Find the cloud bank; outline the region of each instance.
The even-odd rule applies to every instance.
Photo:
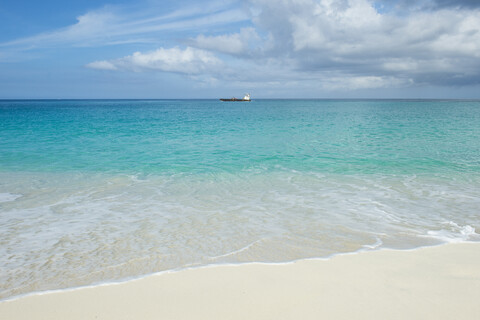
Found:
[[[358,88],[373,88],[421,85],[471,85],[480,83],[480,11],[475,1],[453,1],[443,0],[418,2],[409,9],[409,0],[391,2],[387,1],[345,0],[336,1],[328,0],[249,0],[248,5],[252,27],[242,29],[235,33],[210,35],[202,33],[184,42],[190,46],[182,53],[197,57],[183,67],[178,61],[165,58],[152,58],[171,52],[180,53],[179,49],[162,49],[155,53],[145,54],[137,53],[132,56],[110,61],[92,62],[89,67],[104,69],[154,69],[164,71],[191,73],[206,72],[219,79],[229,77],[231,73],[215,72],[221,69],[208,67],[221,64],[221,60],[240,69],[241,73],[253,75],[236,80],[251,82],[270,79],[292,79],[319,83],[323,88],[334,89],[345,87]],[[429,6],[430,10],[418,10],[418,4]],[[390,4],[389,10],[384,9]]]
[[[474,86],[480,84],[480,2],[471,0],[266,0],[204,2],[196,6],[189,6],[170,13],[157,14],[152,10],[129,12],[107,7],[79,16],[77,23],[62,29],[0,44],[0,48],[27,48],[37,47],[88,46],[96,47],[123,44],[142,46],[145,50],[133,49],[131,54],[111,59],[98,58],[85,64],[88,68],[114,72],[156,72],[175,73],[206,78],[235,84],[264,85],[283,87],[286,83],[328,90],[376,88],[397,88],[417,86]]]

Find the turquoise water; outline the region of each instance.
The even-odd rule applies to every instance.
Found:
[[[181,101],[37,101],[1,103],[0,160],[2,171],[66,172],[71,171],[146,174],[184,174],[223,172],[237,172],[250,169],[274,170],[278,165],[288,169],[307,170],[344,174],[355,173],[390,173],[395,174],[444,172],[467,173],[480,171],[479,151],[480,147],[479,135],[480,109],[478,101],[331,101],[305,100],[266,100],[234,104],[207,100]]]
[[[247,103],[231,103],[212,100],[81,100],[77,101],[0,101],[0,284],[0,298],[31,292],[86,285],[138,276],[158,271],[210,264],[259,261],[278,262],[386,247],[409,248],[455,241],[480,241],[480,109],[480,101],[322,100],[258,100]]]

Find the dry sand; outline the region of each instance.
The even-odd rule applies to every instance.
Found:
[[[284,265],[252,264],[237,266],[215,266],[161,274],[123,283],[28,296],[13,300],[0,302],[0,320],[29,319],[60,319],[64,320],[87,319],[304,319],[480,319],[480,243],[464,243],[419,249],[414,251],[399,251],[387,250],[339,256],[326,260],[306,260]]]

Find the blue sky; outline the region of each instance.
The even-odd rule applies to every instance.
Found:
[[[250,0],[172,1],[168,0],[108,1],[3,0],[0,4],[0,99],[29,98],[211,98],[239,96],[248,91],[256,98],[480,98],[480,1],[426,0]]]

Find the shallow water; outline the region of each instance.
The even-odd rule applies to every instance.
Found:
[[[224,103],[211,100],[112,101],[0,101],[0,297],[8,297],[29,292],[70,287],[127,278],[164,270],[209,264],[259,261],[277,262],[385,247],[404,249],[453,241],[480,241],[480,124],[480,101],[421,101],[259,100],[246,103]]]

